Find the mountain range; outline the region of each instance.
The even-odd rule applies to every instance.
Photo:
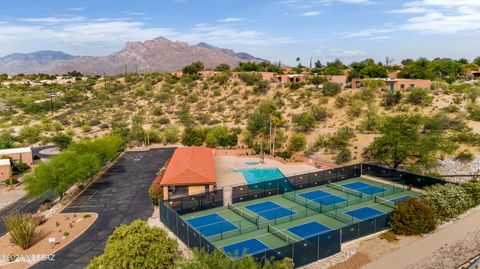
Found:
[[[148,40],[143,42],[127,42],[123,49],[106,56],[97,57],[89,56],[75,56],[59,51],[51,51],[47,50],[24,54],[16,53],[8,55],[4,57],[0,57],[0,73],[14,74],[23,73],[27,74],[34,73],[63,74],[74,70],[88,75],[117,74],[128,72],[163,72],[179,70],[185,66],[195,61],[202,61],[206,67],[213,67],[223,63],[228,64],[233,67],[238,65],[240,61],[252,61],[257,62],[265,60],[243,52],[235,52],[230,49],[219,48],[202,42],[196,45],[190,45],[184,42],[176,41],[172,41],[162,37],[159,37],[152,40]]]

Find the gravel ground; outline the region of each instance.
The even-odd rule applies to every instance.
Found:
[[[438,172],[443,175],[470,175],[478,173],[480,170],[480,156],[478,156],[471,162],[465,162],[459,161],[454,158],[448,158],[439,161]],[[471,178],[467,177],[451,177],[445,179],[455,182],[462,182],[467,181]]]

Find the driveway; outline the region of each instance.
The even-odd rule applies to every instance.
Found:
[[[91,259],[102,254],[109,235],[121,224],[127,224],[137,219],[147,220],[153,213],[153,208],[147,191],[157,172],[171,156],[175,149],[154,149],[144,152],[128,152],[97,181],[91,185],[74,201],[62,212],[96,212],[99,216],[95,223],[83,234],[73,242],[56,253],[54,261],[47,261],[36,264],[33,268],[85,268]]]

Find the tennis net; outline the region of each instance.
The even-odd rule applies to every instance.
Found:
[[[232,204],[228,204],[228,208],[237,214],[246,219],[247,219],[253,223],[257,224],[258,226],[258,216],[255,216],[246,212],[242,211],[239,207],[235,206]]]
[[[297,241],[297,240],[278,229],[277,229],[272,226],[268,225],[267,230],[271,233],[284,241],[288,243],[292,243]]]
[[[328,187],[341,191],[347,193],[360,197],[362,197],[362,193],[358,191],[344,187],[340,185],[330,182],[329,184],[328,182]]]
[[[392,208],[394,207],[395,203],[386,199],[376,196],[375,198],[375,202]]]

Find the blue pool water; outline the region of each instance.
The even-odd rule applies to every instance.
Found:
[[[278,168],[261,168],[257,169],[239,169],[242,173],[248,185],[260,183],[266,181],[285,178],[285,177]]]

